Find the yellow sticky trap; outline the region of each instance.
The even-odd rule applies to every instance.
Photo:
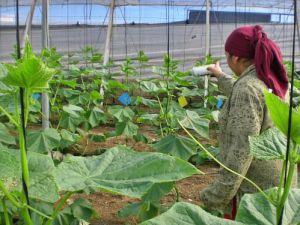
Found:
[[[181,107],[186,107],[184,106],[188,105],[188,103],[185,97],[184,96],[180,96],[178,99],[178,102]]]

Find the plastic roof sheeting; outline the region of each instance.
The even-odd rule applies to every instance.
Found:
[[[214,6],[235,6],[235,2],[238,7],[251,7],[274,8],[278,8],[282,9],[291,8],[293,4],[293,0],[263,0],[259,1],[255,0],[210,0]],[[168,0],[115,0],[115,4],[118,6],[129,5],[147,5],[151,6],[160,5],[166,5],[168,2]],[[50,4],[62,5],[71,4],[95,4],[108,6],[111,4],[111,0],[49,0]],[[201,6],[205,4],[205,0],[169,0],[169,4],[173,6]],[[4,7],[15,6],[17,0],[0,0],[0,7]],[[19,0],[19,6],[28,6],[32,4],[32,0]],[[38,0],[38,4],[40,4],[42,0]]]

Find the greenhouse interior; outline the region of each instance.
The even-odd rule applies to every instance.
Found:
[[[98,0],[0,0],[0,225],[229,225],[300,225],[300,184],[297,166],[300,162],[300,17],[300,1],[293,0]]]

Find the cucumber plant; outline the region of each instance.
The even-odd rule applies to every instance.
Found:
[[[173,182],[200,172],[192,165],[180,159],[157,153],[138,153],[123,146],[113,148],[98,156],[86,157],[67,156],[61,163],[55,165],[51,157],[31,150],[26,151],[27,140],[26,133],[31,94],[36,91],[42,92],[47,90],[49,81],[56,71],[46,66],[42,60],[33,54],[30,44],[27,39],[25,46],[24,56],[14,64],[5,64],[1,71],[1,81],[10,89],[14,90],[16,97],[21,87],[24,92],[24,111],[25,127],[21,125],[19,104],[14,104],[16,110],[10,111],[0,105],[0,111],[10,121],[10,127],[15,127],[19,135],[18,142],[14,149],[10,147],[15,144],[12,140],[6,139],[7,147],[1,145],[0,152],[0,218],[1,224],[10,225],[17,223],[28,225],[53,225],[60,224],[61,218],[69,217],[71,212],[64,209],[68,199],[76,193],[92,193],[98,191],[104,191],[117,194],[140,198],[157,183]],[[90,207],[83,203],[80,207]],[[78,206],[70,206],[71,210]]]
[[[198,206],[188,203],[177,203],[167,212],[155,218],[149,220],[142,223],[142,225],[175,224],[180,224],[183,220],[190,224],[202,224],[209,225],[220,224],[235,225],[258,224],[264,225],[293,224],[300,224],[300,205],[296,203],[300,201],[300,189],[296,188],[292,188],[292,184],[295,168],[300,161],[300,114],[299,109],[292,109],[292,121],[290,141],[291,143],[291,149],[286,159],[286,149],[288,130],[288,125],[289,105],[271,93],[265,92],[265,100],[272,119],[276,127],[268,129],[260,135],[255,137],[249,137],[251,154],[256,158],[260,160],[282,160],[283,163],[281,177],[279,183],[279,187],[274,187],[264,191],[260,189],[257,185],[247,178],[243,178],[252,184],[258,189],[259,193],[249,194],[245,194],[242,198],[237,213],[235,221],[226,220],[215,216],[205,211]],[[212,155],[186,130],[198,145],[212,158],[216,161],[219,161]],[[284,173],[287,172],[286,186],[284,184]],[[242,176],[232,170],[237,176]],[[226,167],[220,163],[226,170]]]

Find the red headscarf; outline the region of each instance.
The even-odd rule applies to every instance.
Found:
[[[247,26],[238,28],[233,31],[229,36],[225,44],[225,51],[232,55],[243,58],[254,59],[254,61],[258,78],[264,82],[268,88],[272,89],[275,94],[283,99],[284,98],[288,88],[288,77],[285,68],[284,68],[282,56],[279,47],[271,40],[267,36],[262,30],[262,27],[258,25],[254,26]]]

